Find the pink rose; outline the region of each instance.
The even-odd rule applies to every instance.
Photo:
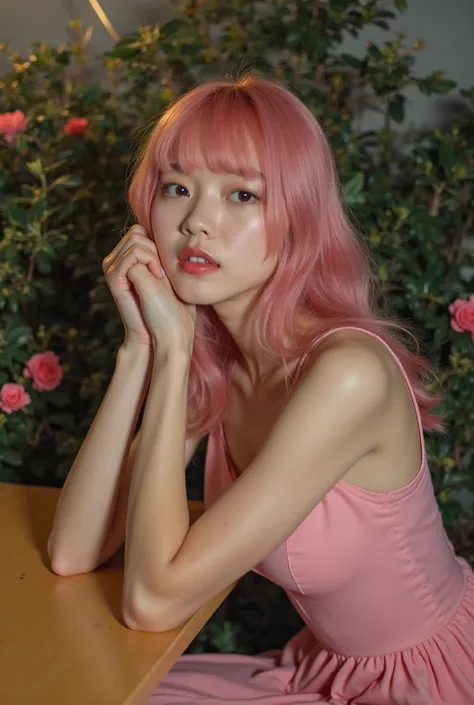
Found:
[[[0,133],[8,143],[12,143],[16,135],[24,131],[28,123],[28,119],[20,109],[13,112],[0,113]]]
[[[451,327],[458,332],[469,331],[474,339],[474,294],[472,294],[468,300],[458,299],[451,304],[448,309],[452,315],[451,322]]]
[[[33,378],[33,388],[37,391],[50,391],[59,386],[63,376],[63,372],[59,364],[59,358],[51,350],[46,352],[35,354],[27,361],[26,366],[23,371],[23,376]]]
[[[0,390],[0,409],[5,413],[10,414],[28,405],[31,401],[30,396],[21,385],[14,383],[5,383]]]
[[[67,122],[64,127],[64,134],[71,136],[80,136],[84,133],[88,126],[88,121],[86,118],[76,117],[71,117]]]

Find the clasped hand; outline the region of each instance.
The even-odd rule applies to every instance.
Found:
[[[135,224],[121,240],[109,256],[103,260],[103,269],[107,283],[116,303],[125,328],[126,337],[141,344],[157,346],[160,352],[181,351],[192,354],[196,316],[196,306],[182,301],[176,294],[163,271],[155,242],[148,236],[144,228]]]

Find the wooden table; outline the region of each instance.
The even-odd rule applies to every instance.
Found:
[[[135,632],[125,626],[121,613],[121,602],[123,578],[123,548],[96,571],[86,574],[62,577],[52,572],[47,551],[47,542],[60,489],[5,483],[0,483],[0,704],[8,705],[142,705],[232,589],[232,585],[199,610],[185,625],[164,633]],[[191,522],[195,521],[203,511],[203,503],[189,500]]]

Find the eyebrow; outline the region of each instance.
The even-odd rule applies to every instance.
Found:
[[[246,178],[258,178],[265,182],[265,177],[263,173],[254,168],[249,166],[242,169],[231,170],[229,173]],[[175,163],[170,163],[171,170],[181,173],[184,173],[184,171],[179,163],[173,162]]]

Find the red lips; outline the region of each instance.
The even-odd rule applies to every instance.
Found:
[[[179,252],[178,259],[181,261],[185,260],[188,257],[200,257],[206,259],[210,263],[216,266],[219,266],[217,262],[212,258],[210,254],[200,248],[186,247]]]

